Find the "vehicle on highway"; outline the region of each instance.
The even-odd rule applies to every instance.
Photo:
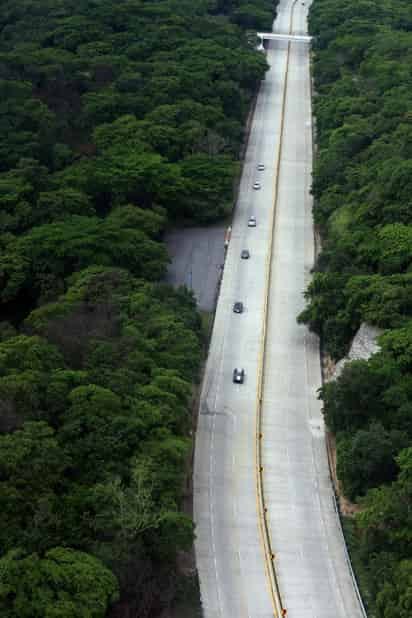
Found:
[[[238,301],[239,302],[235,302],[233,308],[233,312],[238,313],[243,313],[244,307],[242,302]]]
[[[243,384],[245,375],[245,372],[243,368],[241,369],[235,368],[233,371],[233,381],[234,383]]]
[[[249,217],[248,223],[248,227],[256,227],[256,217],[252,215],[252,216]]]
[[[264,171],[265,167],[264,164],[260,163],[257,167],[258,171]]]
[[[253,189],[255,190],[259,190],[261,188],[261,184],[259,182],[255,182],[253,185]]]
[[[244,259],[249,259],[250,257],[250,253],[248,249],[243,249],[241,252],[241,258]]]

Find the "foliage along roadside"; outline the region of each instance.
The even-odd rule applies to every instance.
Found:
[[[10,618],[135,616],[152,618],[172,603],[176,588],[176,555],[193,544],[193,522],[181,509],[183,482],[190,443],[192,383],[197,381],[202,342],[201,323],[192,296],[185,290],[174,291],[161,282],[168,259],[161,235],[169,221],[186,220],[206,223],[224,216],[231,210],[233,184],[248,106],[266,69],[265,58],[254,49],[255,41],[246,31],[270,27],[274,4],[266,0],[163,0],[159,2],[66,0],[5,0],[0,17],[0,312],[0,611]]]
[[[255,0],[249,4],[167,1],[148,3],[122,0],[116,3],[109,0],[97,3],[64,0],[53,6],[46,0],[24,2],[24,10],[13,0],[8,0],[2,8],[0,48],[0,92],[3,105],[0,129],[0,184],[2,191],[0,230],[18,234],[33,226],[73,215],[103,214],[113,207],[130,201],[144,208],[160,203],[171,218],[184,217],[202,222],[212,221],[228,212],[231,204],[233,176],[249,103],[266,69],[265,59],[248,44],[242,27],[256,27],[270,24],[272,5],[266,0]],[[242,18],[249,10],[250,20]]]
[[[28,560],[61,545],[90,553],[111,569],[120,585],[123,603],[139,615],[159,604],[160,587],[173,577],[170,562],[178,549],[190,547],[193,537],[193,524],[180,510],[185,464],[189,448],[191,382],[195,379],[200,358],[200,323],[192,297],[184,290],[174,292],[164,284],[147,282],[135,278],[126,270],[91,267],[72,276],[69,291],[54,303],[43,305],[27,317],[22,335],[9,333],[0,346],[0,389],[2,405],[0,447],[1,492],[2,498],[0,543],[4,560],[0,590],[0,606],[4,609],[10,605],[7,568],[18,560]],[[18,615],[23,590],[18,588],[11,616]],[[22,557],[9,558],[17,547],[24,550]],[[106,615],[92,608],[88,616]],[[78,615],[67,610],[64,616]],[[36,598],[27,593],[34,605]]]
[[[355,521],[356,549],[362,582],[366,582],[370,615],[382,618],[406,618],[412,614],[412,549],[410,504],[412,499],[412,216],[412,96],[410,87],[412,76],[412,7],[408,0],[379,0],[373,3],[366,0],[315,0],[310,10],[310,32],[315,36],[313,68],[316,92],[314,107],[317,121],[319,149],[313,175],[314,216],[325,243],[307,293],[308,306],[298,318],[319,334],[325,349],[336,359],[344,355],[352,337],[363,321],[385,329],[380,339],[381,351],[368,360],[348,363],[337,381],[324,386],[321,392],[327,424],[337,435],[337,471],[345,493],[363,507]]]

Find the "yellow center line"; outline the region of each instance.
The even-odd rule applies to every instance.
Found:
[[[264,364],[266,349],[266,336],[268,317],[269,294],[271,274],[275,224],[279,187],[279,178],[284,128],[284,124],[290,52],[290,42],[288,42],[284,78],[284,88],[282,97],[280,130],[278,146],[276,169],[273,182],[273,206],[271,210],[269,247],[266,258],[266,274],[265,293],[263,313],[263,324],[261,334],[257,378],[256,429],[255,441],[256,455],[256,494],[259,528],[264,552],[266,573],[272,604],[274,618],[280,618],[286,614],[283,606],[278,581],[274,564],[275,554],[272,543],[270,531],[267,519],[267,510],[265,502],[263,479],[263,470],[261,446],[263,438],[262,431],[262,404],[264,380]],[[293,14],[297,0],[292,3],[289,25],[289,34],[292,34]]]

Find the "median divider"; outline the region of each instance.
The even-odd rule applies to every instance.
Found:
[[[276,556],[272,541],[268,522],[263,479],[264,469],[262,459],[262,442],[264,438],[262,430],[262,405],[264,382],[264,371],[266,348],[266,335],[268,318],[269,295],[271,275],[276,213],[278,198],[278,184],[281,160],[285,110],[289,67],[290,47],[290,42],[288,42],[281,110],[281,117],[276,168],[273,186],[273,207],[271,211],[269,247],[265,267],[266,273],[264,306],[263,311],[263,324],[261,333],[257,380],[256,423],[255,436],[256,458],[256,493],[259,527],[264,552],[266,572],[273,610],[274,618],[281,618],[287,615],[287,611],[283,605],[275,565]],[[293,13],[297,0],[294,0],[291,9],[289,28],[289,35],[292,31]]]

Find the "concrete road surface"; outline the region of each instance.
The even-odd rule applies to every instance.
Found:
[[[262,339],[272,221],[275,225],[271,271],[262,409],[263,432],[262,449],[267,514],[283,606],[288,609],[287,618],[358,618],[362,615],[349,572],[343,540],[334,508],[325,447],[323,421],[315,394],[321,380],[318,342],[305,328],[296,324],[296,316],[303,306],[303,291],[307,283],[314,256],[310,198],[309,193],[311,166],[311,122],[308,48],[306,44],[291,43],[286,96],[283,101],[288,50],[288,43],[269,42],[268,59],[271,66],[260,89],[242,176],[231,241],[227,256],[202,393],[196,442],[194,481],[194,505],[197,536],[195,544],[204,618],[268,618],[275,615],[258,519],[256,483],[256,421],[259,365],[262,357]],[[288,33],[292,0],[281,0],[275,31]],[[294,13],[292,33],[306,33],[307,3],[297,2]],[[245,369],[245,384],[232,384],[232,374],[234,367]],[[242,301],[246,308],[244,314],[234,314],[232,308],[235,301]],[[285,107],[282,150],[279,150],[283,103]],[[251,214],[256,216],[257,228],[249,228],[246,221]],[[241,249],[250,249],[250,259],[240,260]],[[279,156],[278,200],[274,199]],[[261,190],[251,188],[255,180],[261,183]],[[266,165],[263,172],[256,170],[259,163]]]
[[[224,261],[224,239],[226,226],[217,225],[212,227],[192,228],[186,228],[169,231],[166,235],[165,239],[171,259],[167,275],[167,281],[174,286],[184,285],[193,291],[200,310],[212,312],[215,308],[218,283]]]

